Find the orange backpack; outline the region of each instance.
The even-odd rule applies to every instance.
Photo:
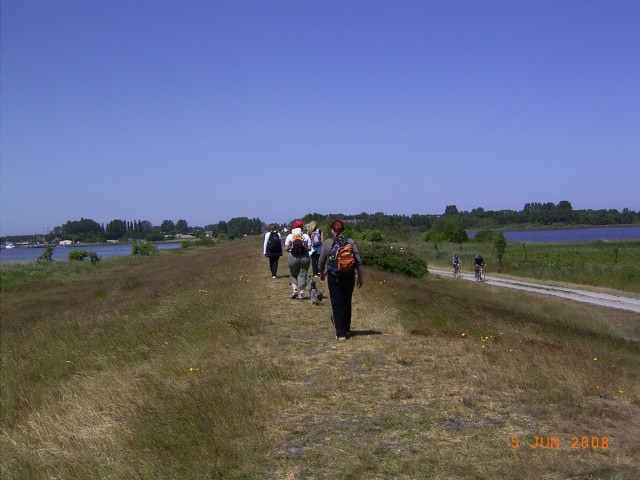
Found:
[[[340,236],[334,243],[329,257],[328,268],[334,275],[338,273],[349,272],[354,270],[356,261],[352,243],[350,243],[346,237]]]

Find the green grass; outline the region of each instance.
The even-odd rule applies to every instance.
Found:
[[[365,268],[365,286],[354,293],[354,338],[336,343],[329,320],[329,301],[319,307],[289,298],[285,261],[280,261],[280,278],[273,280],[261,252],[262,238],[248,238],[206,247],[193,247],[157,257],[108,259],[96,267],[63,262],[49,266],[2,267],[1,346],[0,476],[4,479],[129,478],[135,479],[392,478],[636,478],[640,472],[637,419],[640,413],[640,332],[637,314],[433,276],[411,278]],[[571,449],[571,436],[609,437],[609,449]],[[562,437],[561,450],[544,452],[529,447],[537,434]],[[512,436],[517,436],[522,446],[512,450]]]

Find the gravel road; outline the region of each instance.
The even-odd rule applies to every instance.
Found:
[[[518,280],[514,280],[496,277],[487,276],[487,283],[497,286],[527,291],[547,295],[551,295],[586,303],[627,310],[640,313],[640,298],[636,298],[595,292],[586,290],[555,286]],[[445,276],[452,276],[452,271],[429,268],[429,272],[436,275]],[[475,281],[474,275],[462,273],[460,278],[464,280]]]

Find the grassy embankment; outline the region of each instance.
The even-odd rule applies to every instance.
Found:
[[[417,241],[407,246],[427,259],[430,265],[446,268],[450,268],[453,254],[458,253],[463,260],[462,272],[472,273],[473,269],[473,259],[477,253],[482,254],[487,266],[485,270],[488,276],[498,273],[539,280],[563,282],[594,287],[608,288],[636,294],[640,293],[640,241],[543,243],[526,243],[508,242],[501,266],[496,255],[495,246],[491,243],[479,243],[471,241],[463,244],[440,243],[435,250],[433,243]]]
[[[354,328],[358,334],[345,343],[335,342],[328,319],[329,303],[318,307],[290,298],[286,277],[271,280],[258,238],[247,238],[209,248],[190,248],[146,258],[119,258],[100,261],[99,266],[62,262],[46,267],[2,265],[2,390],[0,476],[5,479],[306,478],[603,478],[636,479],[640,473],[640,319],[638,314],[562,301],[449,278],[428,277],[416,280],[366,269],[366,286],[354,294]],[[532,449],[536,436],[542,436],[551,449]],[[280,261],[281,274],[286,274],[285,260]]]

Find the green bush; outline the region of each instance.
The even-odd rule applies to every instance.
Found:
[[[37,262],[39,264],[49,264],[53,261],[52,257],[53,253],[53,247],[51,246],[47,246],[42,254],[38,257]]]
[[[427,232],[424,237],[425,242],[433,242],[434,244],[442,242],[463,243],[468,241],[468,236],[464,228],[455,226],[450,224],[448,224],[441,230],[432,229]]]
[[[499,234],[498,234],[494,244],[496,250],[496,254],[498,258],[499,264],[501,267],[503,264],[503,259],[506,248],[506,240],[503,234],[501,233]]]
[[[411,277],[420,278],[427,274],[428,270],[426,261],[411,252],[389,246],[374,244],[363,244],[358,246],[363,263],[365,266],[374,268],[379,270],[402,274]]]
[[[154,245],[148,242],[142,242],[133,244],[132,249],[132,255],[134,256],[138,255],[145,256],[158,255],[158,248]]]
[[[502,234],[498,232],[491,230],[479,230],[473,239],[475,242],[486,243],[494,243]]]
[[[82,250],[76,250],[69,252],[68,257],[69,261],[84,261],[87,257],[91,261],[92,265],[97,265],[100,259],[99,259],[98,255],[94,252]]]
[[[377,230],[367,230],[361,233],[361,238],[365,240],[367,240],[371,242],[382,242],[385,240],[385,236],[383,232],[380,230],[375,229]]]
[[[216,241],[212,238],[211,237],[201,236],[196,239],[195,243],[196,245],[205,246],[211,246],[215,245]]]
[[[148,242],[161,241],[165,240],[165,239],[161,232],[151,232],[145,235],[145,240]]]

